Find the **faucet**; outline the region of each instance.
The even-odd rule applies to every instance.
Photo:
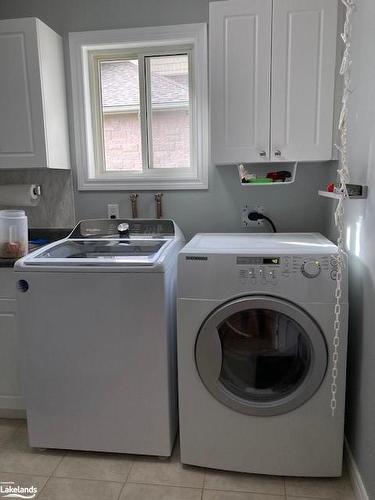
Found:
[[[161,192],[154,194],[156,205],[156,217],[157,219],[161,219],[163,216],[162,201],[163,193],[159,193]]]
[[[138,218],[138,211],[137,202],[138,194],[136,193],[131,193],[129,197],[130,199],[131,204],[132,218]]]

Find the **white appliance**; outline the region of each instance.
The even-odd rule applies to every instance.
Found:
[[[177,256],[184,243],[183,234],[172,220],[90,220],[82,221],[66,239],[50,244],[18,261],[15,267],[18,281],[17,303],[22,349],[29,438],[30,445],[34,447],[71,449],[170,456],[178,424],[176,368],[175,291]]]
[[[343,442],[347,330],[347,279],[345,270],[343,277],[342,313],[335,414],[332,418],[330,403],[334,324],[334,311],[337,264],[337,247],[318,233],[302,234],[198,234],[189,242],[179,254],[178,297],[178,360],[181,457],[183,463],[220,469],[265,474],[296,476],[337,476],[341,474]]]

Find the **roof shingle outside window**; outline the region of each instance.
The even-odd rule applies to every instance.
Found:
[[[102,102],[104,108],[123,107],[130,107],[139,106],[138,61],[125,61],[102,62],[101,68]],[[171,73],[164,75],[153,72],[151,80],[152,96],[152,104],[159,105],[187,105],[189,101],[189,93],[188,78],[186,74],[175,74]]]

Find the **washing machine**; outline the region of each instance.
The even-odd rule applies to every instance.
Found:
[[[342,471],[347,335],[347,272],[343,272],[336,389],[336,408],[333,415],[331,407],[331,386],[337,266],[337,246],[318,233],[279,234],[198,234],[180,251],[178,269],[178,362],[181,457],[182,463],[218,469],[263,474],[294,476],[340,476]]]
[[[31,447],[71,449],[167,456],[171,454],[178,426],[177,395],[176,324],[175,317],[177,256],[184,243],[183,234],[172,220],[103,220],[82,220],[67,238],[46,246],[18,261],[15,267],[18,286],[17,295],[17,318],[20,333],[29,440]]]

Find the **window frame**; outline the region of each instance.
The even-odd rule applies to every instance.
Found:
[[[69,40],[72,83],[73,121],[76,151],[78,190],[97,190],[208,189],[209,144],[208,135],[208,93],[207,70],[207,25],[203,23],[172,26],[69,33]],[[121,60],[128,58],[136,58],[145,63],[140,66],[140,84],[141,134],[143,142],[147,140],[147,134],[150,128],[150,120],[142,106],[146,99],[145,85],[151,83],[145,78],[147,57],[152,56],[175,55],[179,53],[189,55],[189,82],[191,121],[191,132],[190,136],[192,164],[192,168],[150,168],[150,158],[145,158],[145,152],[150,153],[142,143],[142,171],[122,171],[104,172],[98,168],[103,162],[103,141],[94,141],[95,134],[103,133],[103,128],[100,124],[103,109],[99,106],[100,88],[98,68],[101,60],[117,56]],[[150,60],[147,64],[149,72]],[[151,92],[147,92],[148,100]]]

